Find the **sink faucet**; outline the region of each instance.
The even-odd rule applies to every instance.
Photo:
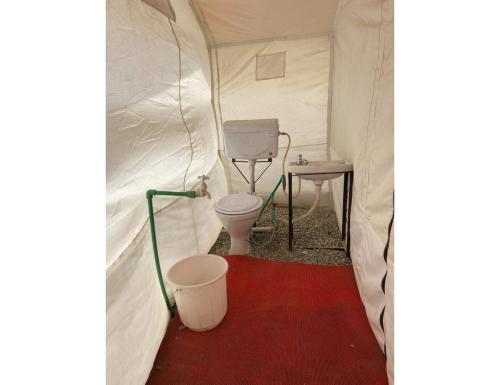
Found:
[[[308,164],[308,161],[304,158],[303,158],[302,154],[298,154],[297,157],[297,165],[304,165]]]
[[[202,197],[207,196],[209,200],[210,198],[211,200],[211,196],[210,194],[207,190],[207,185],[204,181],[209,179],[209,177],[205,175],[201,175],[203,176],[198,176],[198,179],[201,179],[201,184],[200,188],[196,190],[196,197]]]

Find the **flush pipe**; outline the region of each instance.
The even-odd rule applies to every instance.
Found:
[[[146,191],[146,196],[148,204],[149,220],[151,231],[152,242],[155,264],[157,274],[163,296],[167,307],[172,319],[174,317],[176,312],[168,297],[161,270],[161,266],[159,258],[155,226],[153,204],[153,197],[157,195],[170,196],[178,196],[191,198],[204,197],[211,199],[210,193],[207,190],[207,186],[205,180],[210,178],[204,175],[198,177],[202,181],[200,189],[193,191],[176,192],[170,191],[163,191],[151,189]]]
[[[320,203],[323,180],[314,180],[315,188],[315,199],[312,205],[306,213],[292,220],[294,224],[302,221],[307,218],[316,211]],[[288,224],[287,220],[281,218],[277,218],[273,226],[257,227],[252,227],[252,232],[270,232],[274,231],[279,222]],[[274,197],[275,192],[282,182],[284,175],[282,177],[276,186],[273,191],[269,196],[266,202],[263,206],[258,217],[257,222],[262,214],[262,213],[268,204]]]
[[[323,180],[314,180],[315,188],[315,199],[312,205],[308,211],[304,214],[292,220],[293,224],[300,222],[304,220],[314,213],[317,209],[319,205],[321,197],[321,192]],[[281,218],[277,218],[273,226],[259,227],[253,227],[251,232],[272,232],[274,233],[279,223],[283,223],[288,224],[287,220]],[[260,219],[260,215],[267,205],[272,198],[274,198],[274,193],[281,183],[281,180],[270,195],[266,203],[261,210],[259,217]],[[263,244],[268,244],[272,239],[271,235],[271,239]]]
[[[269,232],[273,231],[274,227],[275,226],[265,226],[261,227],[252,227],[251,230],[253,232]]]
[[[269,203],[273,201],[277,190],[282,183],[284,183],[285,177],[282,175],[278,181],[278,182],[264,203],[261,208],[258,216],[256,222],[258,222],[263,212],[268,205]],[[273,230],[275,226],[274,225],[272,226],[256,227],[252,227],[251,231],[256,232],[268,232],[273,231]],[[275,218],[275,211],[274,213],[275,208],[273,206],[273,218]],[[226,231],[224,228],[222,231]]]
[[[285,179],[284,175],[282,175],[275,186],[271,193],[269,195],[261,209],[257,218],[256,222],[258,222],[263,212],[268,205],[268,204],[274,200],[274,197],[279,186],[283,184],[285,180]],[[273,226],[257,227],[252,227],[252,231],[255,232],[268,232],[273,231],[276,225],[275,223]],[[273,222],[276,222],[274,221],[275,215],[275,209],[273,206]]]
[[[250,193],[253,194],[255,193],[255,173],[256,159],[250,159],[248,160],[249,168],[249,177],[250,189]]]

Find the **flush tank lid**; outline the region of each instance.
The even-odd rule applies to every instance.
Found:
[[[278,119],[256,119],[252,120],[236,120],[228,121],[224,122],[224,130],[227,132],[243,133],[252,132],[257,132],[260,130],[274,131],[278,131],[279,127]]]
[[[279,125],[278,119],[258,119],[254,120],[234,120],[224,122],[223,129],[225,141],[226,153],[229,158],[238,159],[262,159],[275,158],[278,154],[278,147]]]
[[[243,214],[252,212],[258,210],[262,205],[262,198],[245,192],[241,192],[239,193],[231,194],[222,198],[216,203],[215,207],[218,212],[225,214]]]

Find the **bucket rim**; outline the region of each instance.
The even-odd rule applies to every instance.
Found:
[[[166,279],[168,283],[176,288],[182,289],[197,288],[209,285],[217,281],[221,278],[227,274],[228,269],[229,265],[227,261],[224,257],[214,254],[198,254],[194,255],[184,258],[177,262],[169,268],[166,275]],[[224,271],[219,274],[214,278],[208,281],[202,283],[191,285],[184,285],[173,282],[170,278],[171,271],[178,265],[187,261],[191,259],[202,257],[208,257],[206,256],[215,257],[224,262]]]

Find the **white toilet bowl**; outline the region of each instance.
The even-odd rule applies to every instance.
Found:
[[[245,255],[250,251],[249,238],[249,233],[256,220],[263,203],[262,198],[245,192],[228,195],[219,200],[215,206],[216,213],[222,224],[229,234],[231,239],[231,247],[229,253],[231,255]]]

